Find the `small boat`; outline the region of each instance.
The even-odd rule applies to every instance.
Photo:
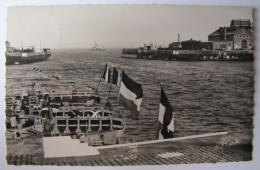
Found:
[[[35,135],[52,136],[70,136],[73,138],[77,138],[82,142],[86,142],[90,145],[95,146],[116,144],[121,143],[134,142],[133,138],[128,138],[123,136],[126,126],[126,115],[120,110],[119,103],[119,95],[118,97],[118,101],[116,105],[109,102],[110,94],[112,85],[112,81],[109,81],[111,76],[111,71],[106,64],[103,75],[100,79],[97,87],[93,88],[88,86],[83,90],[78,89],[74,89],[71,91],[65,91],[43,88],[44,87],[37,88],[36,83],[32,83],[31,89],[20,89],[19,93],[13,96],[6,96],[6,114],[7,120],[11,120],[5,124],[7,124],[7,131],[18,135],[15,139],[25,137],[27,132],[34,133]],[[103,106],[100,104],[101,99],[98,94],[98,88],[102,77],[109,85],[109,91],[106,104],[107,105]],[[14,123],[14,114],[17,118],[15,120],[18,121],[22,118],[28,122],[33,120],[33,123],[30,128],[25,129],[25,127],[21,128],[18,124]],[[113,82],[116,88],[120,79],[118,74],[115,73],[116,69],[114,68],[113,74],[117,81]],[[131,79],[127,77],[132,83],[140,88],[141,85],[136,83]],[[20,132],[16,131],[14,129],[20,129]],[[142,94],[142,88],[141,90],[141,96]],[[120,92],[118,87],[118,92]]]
[[[103,107],[99,104],[101,100],[94,88],[88,86],[83,90],[75,89],[70,92],[66,91],[53,90],[49,90],[45,88],[37,88],[34,82],[31,89],[22,89],[19,95],[11,96],[6,96],[6,115],[7,119],[6,123],[7,131],[6,133],[7,139],[18,139],[34,135],[53,136],[61,135],[78,136],[83,133],[88,140],[87,140],[90,145],[108,144],[116,144],[118,140],[116,139],[119,137],[125,132],[125,118],[123,117],[118,109],[113,109],[110,107]]]

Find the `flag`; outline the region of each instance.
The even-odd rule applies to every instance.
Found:
[[[162,87],[161,88],[161,93],[159,109],[158,126],[157,133],[157,137],[160,139],[172,138],[173,137],[174,127],[174,122],[173,109]]]
[[[137,119],[138,114],[139,116],[141,102],[142,102],[143,95],[143,91],[141,85],[137,83],[130,78],[122,71],[121,83],[119,93],[120,91],[119,100],[119,104],[123,105],[125,108],[131,111],[131,116],[133,119]]]
[[[102,78],[105,79],[106,82],[109,83],[110,83],[111,71],[107,65],[106,63],[105,68]]]
[[[120,74],[119,76],[118,71],[115,67],[113,70],[113,74],[112,83],[113,84],[119,87],[120,83]]]
[[[37,72],[41,72],[41,69],[40,69],[36,67],[34,67],[33,70]]]

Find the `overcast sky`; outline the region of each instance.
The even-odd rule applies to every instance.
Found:
[[[167,45],[172,42],[177,40],[179,32],[182,40],[187,40],[192,38],[198,40],[207,41],[208,35],[217,29],[221,26],[229,26],[231,19],[250,19],[252,22],[252,8],[246,7],[226,7],[192,6],[160,5],[76,5],[74,6],[48,6],[8,7],[7,14],[7,39],[12,45],[17,47],[30,44],[39,47],[41,42],[42,47],[59,48],[90,48],[95,42],[103,44],[105,48],[116,47],[134,47],[141,46],[145,43],[153,42],[159,45]]]

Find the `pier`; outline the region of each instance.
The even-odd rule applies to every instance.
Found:
[[[215,50],[169,50],[163,49],[151,50],[134,48],[130,49],[131,48],[126,48],[122,50],[122,57],[125,58],[131,57],[132,58],[143,59],[147,59],[151,60],[155,59],[164,60],[170,60],[189,61],[254,61],[253,50],[233,50],[229,51]]]
[[[252,158],[252,132],[217,132],[219,133],[206,134],[175,138],[164,140],[157,140],[125,144],[113,145],[94,147],[99,153],[98,155],[81,156],[53,157],[45,158],[43,147],[42,138],[36,137],[32,140],[28,139],[15,143],[9,140],[7,141],[8,153],[6,158],[9,165],[53,165],[64,166],[68,165],[75,166],[116,166],[163,165],[189,164],[196,163],[222,163],[227,162],[250,161]],[[32,148],[33,145],[34,150],[30,153],[25,153],[27,148]],[[20,147],[22,142],[25,147]]]

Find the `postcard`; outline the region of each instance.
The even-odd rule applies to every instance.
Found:
[[[204,164],[239,162],[249,162],[253,160],[254,112],[255,56],[255,28],[254,7],[179,5],[165,4],[82,4],[81,5],[7,6],[5,53],[6,82],[5,89],[5,138],[7,150],[6,161],[8,165],[75,166],[126,166]]]

